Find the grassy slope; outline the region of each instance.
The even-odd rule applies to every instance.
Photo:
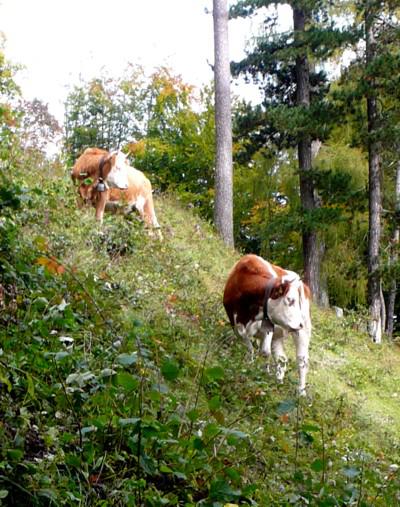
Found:
[[[304,498],[313,505],[353,505],[360,492],[365,505],[395,505],[396,475],[388,475],[388,465],[400,461],[398,439],[400,432],[400,350],[396,345],[385,343],[380,346],[370,344],[365,333],[357,331],[358,323],[354,316],[339,321],[332,312],[313,309],[313,331],[308,398],[300,401],[295,396],[297,379],[291,341],[286,345],[292,361],[285,382],[279,386],[265,372],[260,358],[252,366],[247,362],[243,344],[234,339],[221,304],[221,296],[226,276],[239,254],[225,248],[209,226],[171,197],[158,198],[155,205],[164,236],[163,243],[148,237],[135,219],[127,220],[119,216],[108,216],[101,231],[94,220],[92,210],[77,210],[67,182],[56,188],[57,182],[37,198],[32,220],[26,220],[25,237],[35,245],[46,243],[46,255],[55,255],[75,283],[77,294],[89,293],[87,305],[92,307],[93,320],[84,320],[67,331],[75,340],[74,361],[59,374],[66,377],[84,366],[93,373],[109,368],[121,371],[121,355],[130,355],[144,343],[152,360],[134,372],[143,384],[143,377],[158,383],[158,395],[150,386],[146,415],[169,424],[179,414],[179,429],[173,433],[182,448],[181,438],[194,445],[192,461],[201,460],[196,470],[169,455],[162,473],[179,468],[186,485],[166,487],[159,479],[161,472],[142,466],[148,482],[140,499],[131,500],[151,505],[178,505],[184,495],[186,505],[222,505],[226,502],[254,501],[256,505],[303,505]],[[111,403],[116,416],[127,419],[137,415],[138,404],[130,406],[126,396],[120,404]],[[82,416],[82,425],[89,427],[95,415],[103,416],[95,399]],[[121,484],[108,478],[103,484],[115,492],[123,489]],[[117,458],[108,450],[109,469],[117,469]],[[59,483],[53,478],[56,490],[68,505]],[[178,368],[170,375],[165,370],[165,364]],[[115,500],[114,505],[130,504],[127,500]],[[73,293],[64,295],[72,307]],[[59,344],[46,346],[56,354]],[[98,505],[91,496],[86,504]],[[12,357],[11,344],[6,354]],[[48,423],[41,417],[41,427]],[[196,434],[202,443],[193,440]],[[68,413],[65,403],[60,405]]]

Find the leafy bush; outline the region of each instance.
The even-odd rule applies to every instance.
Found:
[[[174,197],[158,197],[156,203],[165,239],[162,243],[148,236],[142,224],[131,217],[107,215],[102,229],[95,223],[93,209],[77,210],[68,180],[43,177],[34,171],[21,177],[28,197],[3,220],[1,260],[0,357],[0,501],[5,505],[186,506],[391,505],[398,503],[399,421],[395,394],[400,392],[399,378],[400,358],[394,346],[385,345],[373,350],[359,330],[362,316],[350,315],[339,322],[329,313],[313,312],[314,327],[309,395],[305,400],[296,398],[297,375],[291,355],[287,379],[281,386],[265,373],[261,358],[249,365],[242,343],[233,338],[221,305],[221,293],[226,274],[238,256],[225,250],[208,225],[177,205]]]

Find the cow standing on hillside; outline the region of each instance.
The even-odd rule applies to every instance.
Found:
[[[96,218],[102,222],[105,209],[114,209],[118,207],[123,207],[126,213],[130,212],[134,206],[147,226],[156,229],[160,228],[154,209],[151,183],[142,172],[130,166],[124,154],[119,151],[110,153],[98,148],[87,148],[76,161],[71,172],[71,177],[74,182],[81,182],[78,190],[80,198],[85,202],[93,204],[96,208]],[[125,186],[118,186],[112,183],[112,174],[119,171],[125,175]],[[93,181],[89,183],[83,181],[89,178]],[[157,235],[162,238],[159,230]]]
[[[276,375],[278,380],[282,381],[286,372],[287,358],[284,349],[283,343],[288,333],[292,333],[296,349],[296,356],[299,373],[299,394],[305,394],[306,380],[309,356],[308,352],[311,333],[310,300],[311,295],[308,287],[296,273],[284,269],[270,263],[258,256],[250,254],[241,258],[235,265],[230,273],[224,290],[223,303],[231,324],[235,330],[244,340],[248,348],[252,361],[254,353],[251,338],[256,337],[261,339],[261,353],[269,358],[273,355],[276,366]]]

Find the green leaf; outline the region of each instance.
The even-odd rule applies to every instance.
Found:
[[[55,357],[54,355],[56,361],[60,361],[65,358],[69,356],[70,356],[69,352],[63,351],[61,351],[57,353],[56,352]]]
[[[72,454],[66,454],[65,457],[65,463],[70,466],[80,469],[82,464],[81,465],[81,460],[79,456],[71,453]]]
[[[35,399],[35,388],[33,380],[31,376],[27,373],[26,372],[27,385],[27,389],[29,396],[33,399]]]
[[[3,499],[7,497],[8,493],[8,491],[6,490],[0,490],[0,499]]]
[[[194,409],[193,409],[189,411],[188,410],[187,415],[188,419],[192,422],[193,422],[199,419],[200,414],[198,410]]]
[[[20,449],[9,449],[7,452],[7,454],[8,458],[12,461],[19,461],[22,459],[24,452]]]
[[[173,475],[179,479],[183,480],[187,480],[187,476],[183,472],[175,471],[174,470]]]
[[[135,353],[129,354],[126,353],[118,355],[116,359],[121,364],[125,366],[127,366],[138,363],[137,362],[138,358],[137,352],[133,352]]]
[[[161,471],[159,472],[166,473],[173,473],[173,470],[169,467],[166,465],[161,465],[159,469]]]
[[[220,396],[213,396],[208,402],[208,406],[210,410],[210,411],[214,411],[221,407],[221,401],[219,397]]]
[[[152,401],[161,401],[162,397],[160,392],[155,390],[151,390],[153,391],[149,391],[148,396]]]
[[[292,399],[288,399],[283,401],[278,405],[277,412],[278,415],[282,415],[287,414],[293,411],[296,407],[296,401]]]
[[[227,482],[223,480],[216,480],[211,483],[209,495],[212,500],[217,500],[226,501],[233,500],[237,499],[240,495],[240,490],[233,490]]]
[[[139,382],[137,378],[134,377],[134,376],[127,372],[119,372],[116,377],[117,384],[121,386],[125,389],[129,391],[135,390],[139,386]]]
[[[306,432],[319,432],[321,428],[315,425],[307,424],[303,424],[305,425],[302,425],[301,429]]]
[[[241,481],[241,476],[239,472],[236,469],[232,468],[226,468],[224,471],[227,476],[232,480],[235,482],[240,483]]]
[[[193,440],[192,444],[194,449],[198,450],[202,450],[205,447],[202,439],[198,437],[195,437]]]
[[[220,434],[220,426],[216,425],[218,424],[211,423],[209,424],[207,424],[204,429],[204,435],[206,438],[211,439],[215,437],[219,432]]]
[[[316,459],[311,463],[310,467],[313,471],[317,472],[321,472],[324,468],[324,464],[322,460],[320,459]]]
[[[53,501],[56,501],[57,499],[57,495],[55,491],[47,488],[48,489],[41,489],[37,491],[38,496],[41,496]]]
[[[171,381],[176,379],[179,375],[179,367],[177,363],[171,360],[168,360],[163,363],[161,367],[161,371],[165,379],[169,380]]]
[[[134,418],[120,418],[119,421],[118,421],[121,426],[126,426],[132,424],[137,424],[140,420],[140,418],[136,417]]]
[[[205,371],[206,375],[210,380],[214,380],[214,381],[223,379],[224,377],[224,371],[222,367],[217,366],[215,367],[207,368]]]

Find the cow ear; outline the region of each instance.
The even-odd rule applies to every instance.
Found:
[[[274,286],[274,287],[271,292],[270,298],[273,299],[277,299],[283,296],[287,293],[289,288],[289,284],[288,281],[283,281],[285,282],[281,282]]]

